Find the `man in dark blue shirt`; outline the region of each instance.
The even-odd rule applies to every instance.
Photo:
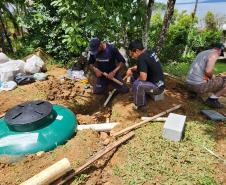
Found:
[[[157,56],[155,53],[149,50],[144,49],[142,42],[138,40],[134,40],[136,41],[131,42],[129,46],[129,50],[130,54],[131,57],[137,60],[137,65],[132,67],[128,69],[127,74],[127,76],[136,76],[134,75],[135,73],[137,78],[133,83],[133,91],[134,101],[136,108],[137,109],[142,108],[146,106],[146,94],[155,94],[153,95],[161,94],[164,90],[165,86],[164,77],[161,65]]]
[[[122,86],[112,81],[113,77],[122,82],[124,81],[118,72],[123,65],[125,64],[125,60],[120,53],[117,48],[114,47],[114,45],[106,43],[101,42],[99,38],[93,38],[90,42],[90,56],[88,62],[91,67],[95,73],[96,77],[97,77],[96,84],[95,84],[93,92],[96,94],[100,94],[104,92],[109,84],[112,84],[113,87],[116,88],[119,92],[126,93],[128,92],[128,88],[123,82]],[[108,74],[107,76],[102,75],[104,72]]]

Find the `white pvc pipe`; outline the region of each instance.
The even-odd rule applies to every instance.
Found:
[[[96,131],[99,132],[105,131],[106,132],[111,131],[118,123],[116,122],[112,122],[114,123],[108,123],[96,124],[82,125],[78,125],[77,130],[91,129]]]

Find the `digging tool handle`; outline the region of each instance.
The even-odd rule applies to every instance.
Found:
[[[135,124],[120,131],[115,133],[110,134],[115,137],[120,136],[130,131],[140,127],[142,125],[146,123],[150,122],[150,121],[162,116],[168,113],[178,109],[182,106],[180,105],[178,105],[172,108],[162,112],[158,114],[143,121]]]
[[[115,78],[113,78],[112,81],[113,81],[119,85],[123,86],[123,83]],[[106,77],[109,75],[105,72],[101,73]]]
[[[116,89],[113,89],[109,94],[109,95],[105,102],[104,101],[104,106],[105,108],[112,97],[113,95],[116,91]]]
[[[49,167],[37,174],[21,184],[19,185],[45,185],[49,184],[66,173],[67,172],[71,170],[71,168],[69,160],[66,158],[65,158],[61,160]]]
[[[88,166],[96,161],[101,157],[113,149],[117,147],[128,140],[134,136],[134,132],[131,132],[129,133],[118,140],[110,144],[106,147],[98,152],[83,165],[75,170],[76,171],[72,173],[61,181],[62,182],[60,182],[55,185],[61,185],[68,181],[78,174],[80,173],[88,167]]]

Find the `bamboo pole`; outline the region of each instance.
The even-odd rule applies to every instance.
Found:
[[[111,135],[115,137],[120,136],[128,132],[140,127],[140,126],[153,120],[166,114],[175,110],[179,109],[182,105],[178,105],[172,108],[162,112],[141,122],[135,124],[122,130],[111,134]]]

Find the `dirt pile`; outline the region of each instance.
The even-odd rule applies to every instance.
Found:
[[[49,81],[49,85],[47,91],[47,99],[51,101],[56,100],[67,100],[76,98],[77,96],[82,97],[87,97],[91,96],[91,91],[92,93],[91,86],[88,84],[86,84],[74,81],[67,79],[59,79],[53,78]]]

